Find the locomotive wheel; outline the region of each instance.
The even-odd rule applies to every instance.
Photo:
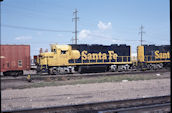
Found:
[[[49,69],[48,72],[48,74],[53,75],[52,69]]]
[[[56,75],[58,75],[59,74],[57,70],[53,73]]]
[[[137,66],[134,65],[130,68],[134,71],[137,71]]]
[[[58,75],[59,73],[60,72],[56,69],[53,69],[53,73],[54,75]]]
[[[55,75],[56,73],[55,74],[56,70],[57,69],[50,68],[48,72],[50,75]]]

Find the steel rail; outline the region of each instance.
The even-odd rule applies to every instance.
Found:
[[[144,113],[147,112],[145,113],[150,112],[152,113],[154,112],[158,113],[156,112],[160,113],[158,112],[163,113],[161,112],[166,113],[170,113],[171,110],[170,109],[171,103],[165,103],[163,104],[156,104],[143,106],[131,107],[127,108],[123,108],[112,110],[98,111],[98,113],[142,113],[142,112]]]
[[[144,74],[142,73],[146,74],[155,73],[168,72],[168,70],[158,70],[154,71],[150,70],[152,71],[134,71],[118,72],[109,72],[97,73],[93,73],[77,74],[73,74],[57,75],[38,75],[40,76],[36,75],[38,76],[35,75],[31,75],[32,80],[46,80],[47,78],[59,80],[61,81],[66,80],[75,79],[87,77],[87,78],[90,77],[106,76],[115,76],[119,75],[132,74]],[[1,81],[6,81],[21,80],[26,80],[26,76],[27,78],[26,74],[25,76],[15,77],[9,77],[11,78],[5,77],[1,77]],[[64,79],[65,77],[67,79]],[[63,79],[61,79],[62,77]]]
[[[150,109],[154,109],[158,108],[159,109],[165,107],[165,109],[169,109],[170,101],[170,95],[166,95],[164,96],[148,97],[144,98],[130,99],[125,100],[109,101],[104,102],[88,103],[81,104],[75,105],[54,106],[49,107],[24,109],[14,110],[10,110],[2,111],[2,113],[96,113],[104,111],[105,112],[109,110],[118,110],[118,112],[116,113],[125,113],[125,111],[130,110],[130,111],[137,110]]]

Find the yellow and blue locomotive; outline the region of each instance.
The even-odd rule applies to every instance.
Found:
[[[50,74],[67,73],[74,73],[72,72],[77,71],[80,73],[88,72],[91,71],[91,72],[96,71],[94,72],[101,71],[106,71],[113,70],[111,71],[122,70],[128,70],[131,65],[132,65],[131,54],[131,50],[130,46],[124,45],[120,45],[114,44],[109,46],[107,45],[91,45],[83,44],[77,45],[73,44],[69,45],[60,45],[52,44],[51,47],[51,52],[49,52],[41,53],[37,58],[37,60],[38,70],[42,70],[46,71]]]
[[[159,46],[151,45],[145,45],[141,46],[138,46],[137,49],[137,53],[138,61],[141,67],[145,67],[147,69],[155,69],[153,70],[165,67],[169,67],[170,65],[170,45],[163,45]]]
[[[138,46],[137,49],[137,60],[133,59],[131,56],[131,50],[130,46],[123,44],[119,45],[115,44],[109,45],[101,45],[95,44],[91,45],[83,44],[75,45],[77,44],[63,45],[52,44],[51,47],[51,52],[48,52],[40,53],[36,60],[36,63],[38,67],[37,71],[48,72],[49,74],[70,73],[78,72],[81,73],[87,72],[114,71],[125,71],[131,69],[139,69],[139,70],[144,68],[149,69],[159,69],[169,65],[170,63],[170,46],[168,45],[158,46],[152,45],[148,45]]]

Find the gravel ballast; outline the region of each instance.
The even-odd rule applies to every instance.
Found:
[[[36,108],[43,107],[60,105],[77,104],[81,103],[106,101],[117,100],[130,99],[146,97],[157,96],[170,95],[170,79],[152,79],[154,80],[131,81],[123,80],[122,82],[118,82],[112,83],[114,82],[105,83],[83,84],[72,85],[58,86],[43,87],[39,88],[17,89],[12,89],[2,90],[1,93],[1,109],[4,110],[24,109],[27,108]]]

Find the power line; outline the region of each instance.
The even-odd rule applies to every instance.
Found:
[[[44,13],[39,11],[39,13],[37,10],[29,9],[18,7],[9,7],[12,8],[13,11],[21,12],[16,14],[18,15],[27,16],[32,16],[33,18],[33,15],[36,15],[36,17],[41,16],[43,16],[43,19],[48,18],[48,19],[57,20],[57,17],[53,15],[49,15],[49,13]],[[9,8],[7,8],[1,13],[8,14],[6,13],[8,9]],[[60,17],[64,16],[64,13],[59,13],[57,14],[61,16]]]
[[[75,35],[75,44],[77,44],[77,39],[78,41],[77,36],[77,32],[78,34],[77,27],[77,22],[79,19],[77,16],[77,12],[78,12],[76,8],[75,11],[72,13],[75,14],[75,18],[72,18],[72,21],[75,20],[75,33],[74,31]]]
[[[2,27],[6,27],[10,28],[19,29],[30,30],[37,31],[41,31],[54,32],[71,32],[73,31],[65,30],[54,30],[48,29],[34,28],[30,27],[18,26],[12,25],[2,24]]]

